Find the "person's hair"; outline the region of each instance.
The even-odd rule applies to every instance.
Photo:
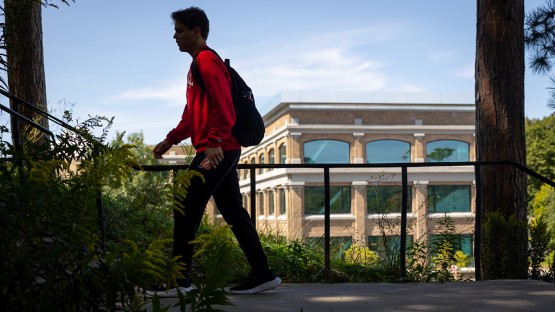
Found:
[[[174,22],[176,21],[187,26],[192,29],[198,26],[200,28],[201,36],[206,40],[208,36],[209,30],[209,21],[205,12],[201,9],[197,7],[190,7],[190,8],[179,10],[172,13],[171,16]]]

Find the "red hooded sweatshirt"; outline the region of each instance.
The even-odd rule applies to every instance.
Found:
[[[186,96],[187,100],[180,123],[166,135],[166,140],[173,144],[177,144],[183,140],[190,137],[193,145],[197,152],[204,152],[207,147],[221,147],[223,151],[237,150],[242,149],[236,138],[232,135],[231,130],[235,123],[235,113],[231,95],[231,82],[229,73],[225,65],[218,56],[208,50],[202,50],[193,61],[198,61],[198,67],[204,83],[206,90],[194,81],[190,67],[187,77],[187,87]]]

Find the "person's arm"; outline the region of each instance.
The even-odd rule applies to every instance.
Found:
[[[190,137],[190,123],[188,110],[188,106],[186,105],[183,112],[181,119],[176,127],[169,132],[166,137],[165,140],[169,142],[173,145],[180,143],[181,141]]]
[[[162,159],[163,157],[162,155],[170,149],[174,145],[189,137],[190,135],[189,117],[187,104],[186,105],[180,121],[176,127],[169,132],[164,140],[156,145],[152,152],[154,157],[158,159]]]
[[[172,147],[172,143],[166,140],[163,140],[163,141],[157,144],[153,150],[153,156],[157,159],[162,159],[163,157],[162,155],[166,152]]]

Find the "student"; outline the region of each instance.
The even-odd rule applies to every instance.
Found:
[[[171,16],[175,25],[175,39],[180,51],[189,53],[198,64],[205,88],[195,82],[189,69],[187,79],[186,104],[180,121],[153,150],[153,155],[158,159],[175,144],[191,137],[192,144],[196,150],[196,154],[189,167],[200,172],[204,177],[204,183],[199,177],[193,178],[186,197],[183,201],[184,214],[174,210],[174,239],[172,256],[181,256],[181,260],[187,270],[191,265],[193,253],[193,245],[188,243],[194,239],[204,213],[206,205],[212,195],[220,212],[231,228],[251,267],[251,273],[244,283],[230,288],[233,294],[252,294],[276,288],[282,281],[270,270],[267,259],[255,228],[242,204],[237,171],[237,166],[241,152],[241,147],[236,138],[232,135],[231,130],[235,122],[235,114],[231,96],[230,83],[230,76],[225,65],[218,56],[208,50],[206,42],[209,31],[209,21],[204,11],[196,7],[173,12]],[[192,290],[190,277],[178,281],[178,287],[165,290],[146,292],[150,294],[157,293],[159,297],[177,296],[177,290],[183,293]]]

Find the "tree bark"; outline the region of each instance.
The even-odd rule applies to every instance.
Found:
[[[41,0],[4,0],[5,16],[5,33],[9,92],[22,99],[35,105],[42,110],[47,111],[46,90],[43,49]],[[11,119],[12,137],[14,144],[18,144],[21,137],[25,137],[34,142],[39,142],[45,139],[46,135],[37,131],[25,123],[12,116]],[[48,119],[38,115],[30,109],[26,108],[12,100],[10,103],[11,109],[15,110],[48,129]]]
[[[476,132],[477,150],[477,161],[508,160],[525,165],[524,96],[524,0],[477,0],[477,42],[475,75],[476,81]],[[527,279],[527,230],[526,182],[524,173],[510,166],[481,166],[480,170],[482,190],[481,205],[483,212],[481,251],[482,260],[480,269],[483,279],[513,278]]]

